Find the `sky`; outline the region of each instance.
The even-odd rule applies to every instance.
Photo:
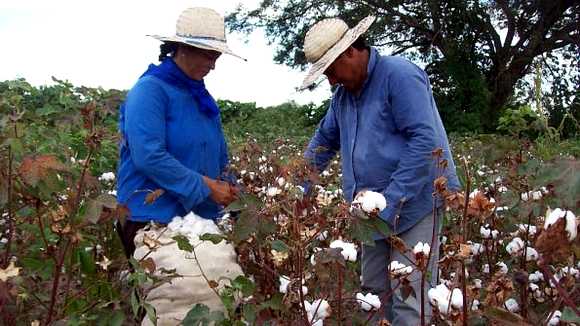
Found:
[[[252,9],[258,6],[259,0],[189,0],[167,0],[163,1],[141,0],[1,0],[0,5],[0,40],[3,44],[0,54],[0,81],[23,78],[35,86],[53,83],[50,77],[67,80],[78,86],[129,89],[150,63],[157,63],[160,42],[146,35],[174,35],[177,18],[183,9],[196,6],[209,7],[224,15],[232,11],[241,3],[244,7]],[[273,62],[275,45],[268,45],[262,31],[256,31],[250,35],[228,34],[228,45],[235,52],[249,61],[245,62],[234,57],[223,55],[216,64],[216,69],[205,78],[206,87],[215,98],[244,102],[254,102],[259,106],[270,106],[292,101],[302,104],[313,102],[319,103],[331,96],[329,84],[324,82],[317,90],[297,92],[296,88],[300,85],[306,73]]]

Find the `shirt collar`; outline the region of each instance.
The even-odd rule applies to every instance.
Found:
[[[361,94],[363,93],[367,86],[371,78],[375,68],[377,62],[378,56],[379,55],[377,49],[373,47],[369,47],[369,59],[367,69],[367,75],[362,87]]]

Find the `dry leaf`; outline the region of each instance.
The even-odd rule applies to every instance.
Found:
[[[157,240],[152,238],[146,234],[144,234],[143,241],[144,244],[150,249],[155,249],[161,246],[161,243]]]
[[[216,281],[212,280],[208,280],[208,284],[210,288],[217,288],[219,285]]]
[[[155,272],[156,268],[156,265],[154,261],[151,257],[148,257],[148,258],[140,262],[140,266],[144,269],[151,273]]]
[[[14,262],[11,262],[6,269],[1,269],[0,267],[0,280],[4,282],[6,282],[9,278],[14,277],[19,275],[20,267],[16,267],[14,266]]]
[[[462,258],[466,258],[470,257],[471,251],[471,245],[467,244],[460,244],[460,247],[458,255]]]
[[[165,191],[162,189],[156,189],[156,190],[147,194],[145,198],[145,203],[148,204],[153,204],[160,196],[164,194]]]

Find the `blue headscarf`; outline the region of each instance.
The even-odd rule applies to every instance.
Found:
[[[207,90],[203,81],[194,80],[187,76],[177,65],[171,57],[167,57],[158,65],[150,64],[147,70],[141,77],[151,75],[156,77],[172,85],[189,91],[197,102],[200,108],[200,111],[210,117],[214,117],[219,115],[220,111],[215,101]]]

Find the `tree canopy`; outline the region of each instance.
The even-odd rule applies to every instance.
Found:
[[[276,62],[304,69],[306,64],[302,49],[305,33],[312,24],[324,18],[339,17],[352,26],[368,15],[376,15],[377,19],[365,36],[369,43],[395,55],[404,55],[416,62],[422,63],[430,74],[443,119],[449,124],[461,124],[466,130],[494,131],[503,108],[514,102],[514,90],[528,82],[523,78],[534,74],[539,63],[544,79],[552,85],[550,94],[559,97],[548,102],[555,108],[569,110],[580,83],[580,65],[578,59],[580,44],[580,1],[568,0],[538,1],[516,1],[454,0],[446,1],[424,0],[358,0],[354,1],[332,0],[290,0],[286,1],[264,0],[257,9],[248,10],[241,7],[225,19],[230,29],[248,33],[257,28],[263,28],[270,43],[276,45]]]

